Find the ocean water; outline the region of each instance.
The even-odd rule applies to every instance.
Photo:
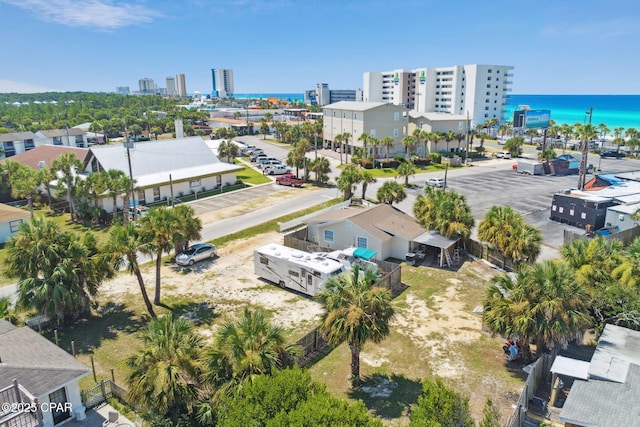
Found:
[[[619,127],[640,129],[640,95],[510,95],[507,100],[505,120],[512,121],[514,111],[520,105],[528,105],[534,110],[550,110],[552,119],[559,125],[580,123],[584,124],[589,122],[589,109],[592,108],[592,125],[604,124],[612,130]]]
[[[249,93],[245,94],[237,94],[237,93],[233,96],[238,99],[262,99],[273,98],[286,100],[291,101],[295,101],[304,102],[304,94],[300,93],[263,93],[253,94]]]

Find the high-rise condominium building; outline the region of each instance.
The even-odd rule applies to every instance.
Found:
[[[403,106],[418,112],[440,112],[461,115],[468,115],[474,125],[493,119],[503,120],[507,94],[511,88],[513,74],[509,73],[514,67],[510,66],[474,64],[435,68],[420,68],[412,70],[401,69],[384,72],[364,72],[363,83],[363,97],[365,102],[387,102]]]
[[[186,83],[184,74],[178,74],[176,75],[177,87],[177,95],[182,98],[187,97]]]
[[[234,92],[233,71],[232,69],[212,69],[212,75],[213,93],[212,93],[214,97],[225,98],[233,97]]]
[[[157,87],[153,79],[147,78],[143,78],[139,80],[139,92],[143,94],[152,94],[156,92]]]
[[[323,106],[342,101],[362,101],[362,89],[350,89],[336,90],[329,89],[329,85],[326,83],[318,83],[316,89],[314,90],[305,91],[304,98],[306,105]]]
[[[166,78],[166,95],[170,97],[173,97],[177,95],[176,88],[175,79],[173,76],[169,76],[167,77]]]

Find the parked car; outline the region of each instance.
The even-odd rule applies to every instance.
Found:
[[[281,164],[281,161],[273,157],[268,157],[264,156],[266,157],[261,157],[257,158],[258,168],[263,169],[267,166],[275,164]]]
[[[426,181],[426,185],[429,186],[441,188],[444,187],[445,183],[445,180],[442,178],[428,178]]]
[[[304,180],[290,173],[287,173],[276,178],[276,183],[282,185],[286,185],[291,186],[300,187],[304,184]]]
[[[287,174],[291,173],[291,169],[284,165],[280,164],[273,164],[275,165],[270,165],[264,168],[264,172],[269,175],[280,175]]]
[[[246,155],[248,155],[250,150],[256,149],[256,147],[252,145],[246,145],[246,146],[241,148],[241,154]]]
[[[250,161],[253,162],[257,162],[259,158],[264,157],[266,158],[268,156],[264,153],[257,153],[256,155],[252,155],[250,158]]]
[[[625,156],[626,155],[622,152],[610,150],[608,151],[604,151],[600,153],[600,156],[603,158],[609,158],[607,157],[616,158],[624,158]]]
[[[135,213],[136,219],[139,219],[149,213],[149,211],[148,207],[140,205],[140,206],[133,207],[129,207],[128,215],[130,220],[134,220],[134,211]]]
[[[511,159],[511,153],[507,151],[502,151],[500,152],[496,152],[495,155],[496,158]]]
[[[215,245],[206,243],[201,243],[190,246],[186,251],[182,252],[176,256],[176,263],[181,266],[192,265],[196,262],[206,259],[212,259],[217,257],[217,253]]]

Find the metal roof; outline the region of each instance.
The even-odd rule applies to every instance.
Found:
[[[438,248],[445,249],[451,246],[457,242],[459,238],[452,239],[441,235],[438,231],[430,230],[412,239],[415,242]]]
[[[550,371],[557,374],[585,380],[588,379],[588,374],[590,363],[585,361],[570,358],[558,355],[554,361]]]

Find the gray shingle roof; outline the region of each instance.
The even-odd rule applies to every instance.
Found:
[[[0,134],[0,142],[18,141],[22,141],[32,139],[37,139],[37,135],[32,132],[28,131],[26,132],[8,133],[4,134]]]
[[[48,138],[59,137],[68,136],[66,135],[73,136],[77,136],[84,135],[85,133],[84,129],[74,128],[64,129],[55,129],[41,130],[36,133]]]
[[[640,365],[631,365],[627,375],[625,383],[621,383],[591,379],[587,381],[575,380],[559,417],[560,421],[577,425],[602,427],[619,426],[636,427],[640,426]]]
[[[35,396],[39,396],[57,389],[72,380],[81,378],[89,373],[90,369],[47,339],[28,327],[8,329],[0,334],[0,381],[0,389],[10,386],[15,379]]]

